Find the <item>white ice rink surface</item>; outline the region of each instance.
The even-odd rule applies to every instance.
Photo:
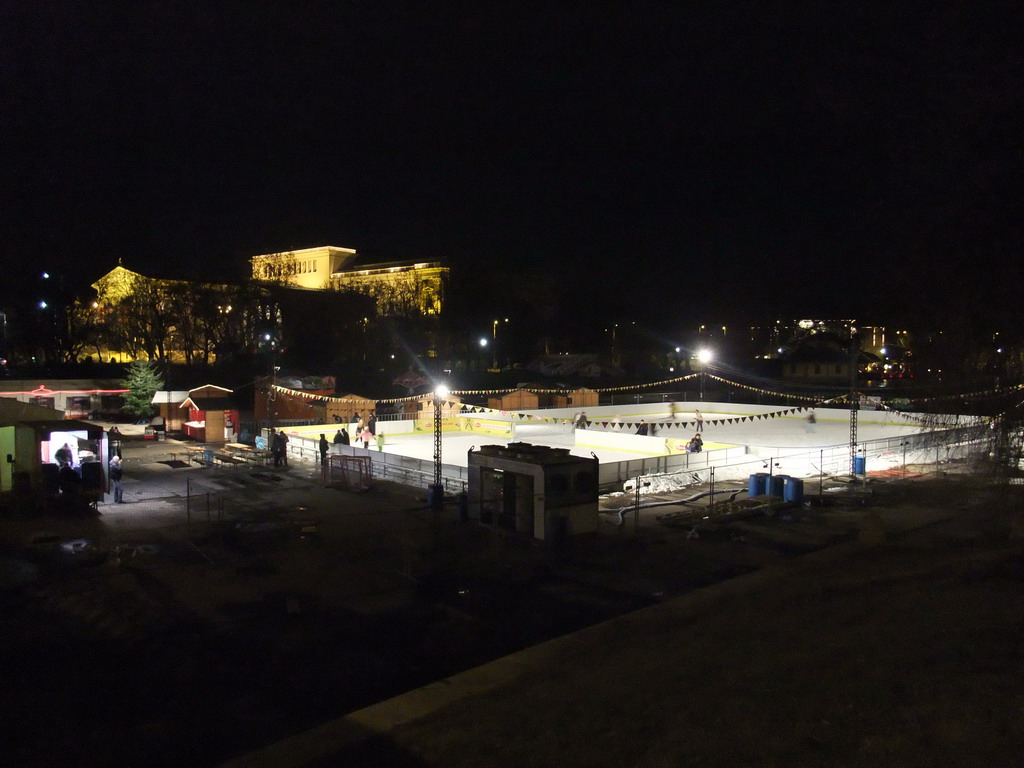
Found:
[[[805,448],[810,453],[832,446],[849,445],[850,425],[848,413],[825,415],[819,412],[817,424],[808,424],[802,412],[789,416],[712,424],[717,419],[737,418],[737,413],[704,411],[703,437],[706,449],[730,446],[744,446],[769,454],[772,448],[790,449]],[[662,455],[653,451],[615,450],[587,445],[586,430],[578,433],[575,446],[570,435],[553,435],[550,440],[536,435],[529,440],[519,437],[520,441],[566,448],[574,455],[586,457],[596,454],[601,463],[610,463]],[[468,466],[468,451],[485,445],[506,445],[510,440],[489,435],[445,431],[442,438],[442,463],[456,466]],[[885,413],[861,410],[858,414],[858,443],[883,438],[895,438],[923,431],[919,424],[897,418],[894,423],[885,423]],[[433,434],[387,436],[387,422],[378,422],[378,430],[385,433],[385,452],[429,461],[433,459]],[[655,436],[662,438],[689,439],[695,430],[690,426],[658,429]],[[640,414],[620,417],[620,421],[636,422],[643,418],[652,423],[664,416]],[[692,413],[682,411],[677,415],[680,420],[692,419]],[[633,434],[636,429],[622,430],[623,434]],[[593,415],[594,419],[605,420],[605,416]],[[377,452],[376,445],[371,444],[371,452]]]

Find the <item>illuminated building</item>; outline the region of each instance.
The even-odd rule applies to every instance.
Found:
[[[399,261],[370,263],[361,261],[354,249],[329,246],[311,248],[256,256],[251,259],[253,279],[260,282],[273,283],[300,288],[323,290],[350,290],[370,296],[374,299],[378,313],[383,316],[404,315],[439,315],[442,309],[443,283],[449,269],[438,262]]]

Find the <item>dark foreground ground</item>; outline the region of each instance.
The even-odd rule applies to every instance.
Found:
[[[73,519],[7,514],[0,522],[3,574],[0,638],[0,763],[21,766],[153,766],[264,765],[1007,765],[1024,765],[1024,533],[1020,488],[961,476],[871,485],[871,493],[835,503],[701,525],[697,533],[669,507],[643,512],[636,530],[604,514],[601,532],[559,550],[518,542],[428,511],[419,493],[386,483],[359,497],[320,487],[308,467],[280,473],[194,475],[215,499],[183,516],[180,500],[135,488],[139,501]],[[408,704],[410,698],[370,705],[497,659]],[[293,736],[283,749],[260,749]],[[154,483],[171,483],[161,466]],[[141,455],[133,476],[146,476]],[[59,547],[78,538],[78,551]]]

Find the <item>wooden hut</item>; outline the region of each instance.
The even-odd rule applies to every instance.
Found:
[[[200,442],[211,443],[233,442],[236,438],[239,421],[239,413],[230,397],[232,390],[213,385],[204,386],[190,390],[187,397],[178,408],[187,409],[188,419],[184,425],[186,435]]]
[[[326,411],[326,421],[344,424],[351,424],[358,416],[360,425],[363,426],[367,424],[370,416],[376,414],[376,401],[354,393],[348,393],[328,400]]]
[[[408,419],[434,419],[434,393],[426,393],[413,400],[408,400],[403,403],[404,416]],[[444,419],[460,413],[462,408],[462,401],[458,395],[448,394],[442,400],[441,412]]]
[[[168,432],[183,432],[187,414],[180,406],[189,397],[189,391],[155,391],[151,402],[158,408],[158,416],[163,418],[164,429]]]
[[[576,389],[566,394],[557,394],[553,396],[551,406],[558,408],[580,408],[595,407],[599,405],[599,393],[594,390],[585,387]]]
[[[535,393],[522,389],[518,389],[500,396],[488,398],[488,407],[495,410],[516,411],[531,410],[539,408],[539,398]]]

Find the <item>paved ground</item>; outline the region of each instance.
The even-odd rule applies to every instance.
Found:
[[[955,475],[902,484],[880,481],[856,494],[837,492],[830,506],[783,509],[771,516],[738,508],[732,516],[704,522],[691,506],[652,506],[619,527],[616,514],[604,514],[600,533],[558,551],[501,537],[425,509],[422,491],[380,483],[364,495],[323,488],[312,464],[280,470],[176,468],[167,462],[174,444],[127,441],[127,505],[102,505],[97,516],[0,517],[3,628],[0,754],[9,765],[616,765],[1015,765],[1024,747],[1021,584],[1024,566],[1017,486],[980,484]]]

